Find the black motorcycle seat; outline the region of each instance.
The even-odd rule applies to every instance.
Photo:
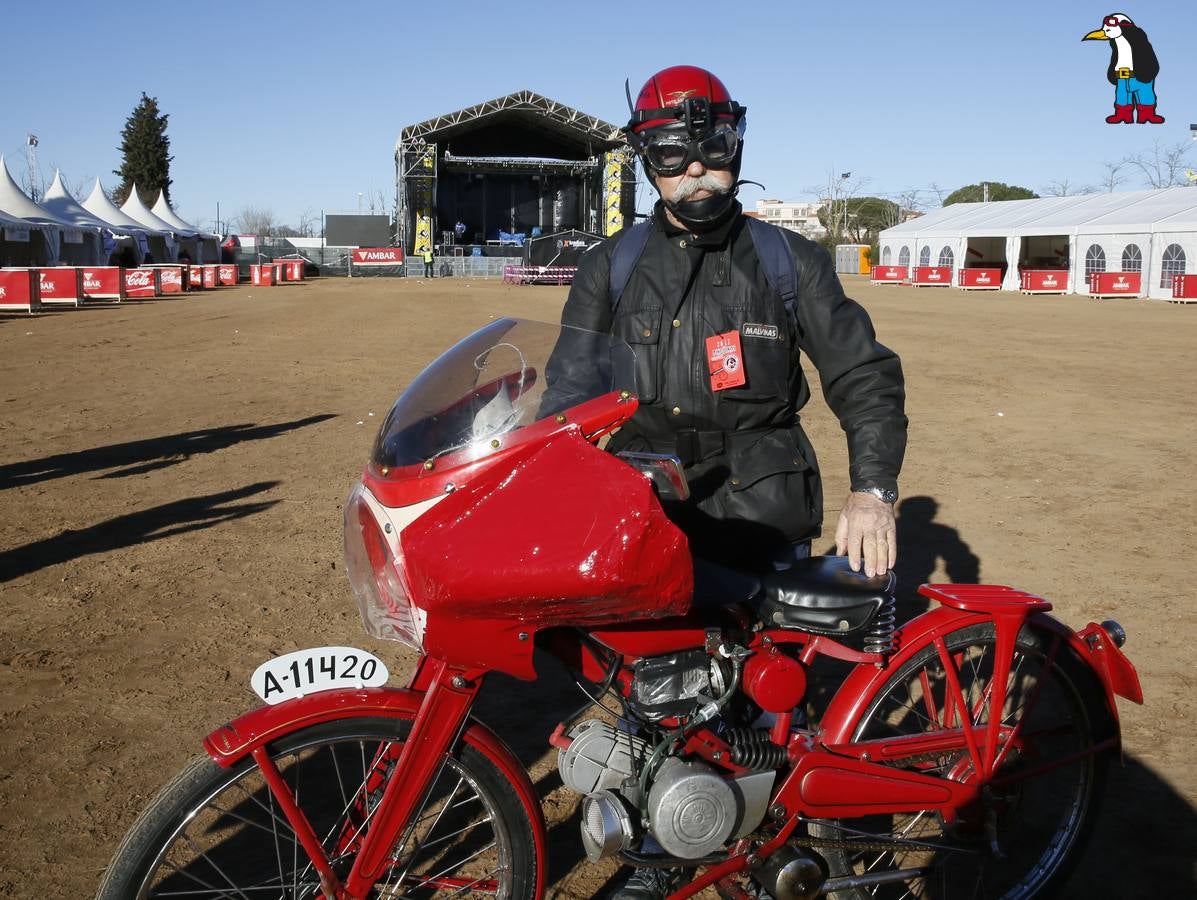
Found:
[[[896,578],[892,572],[870,577],[863,572],[852,572],[847,556],[810,557],[797,562],[785,571],[766,574],[762,579],[762,590],[758,605],[762,619],[767,623],[786,628],[796,628],[822,634],[850,634],[864,628],[882,606],[892,599]]]
[[[864,628],[887,601],[891,600],[896,581],[892,572],[870,578],[862,572],[852,572],[847,557],[826,556],[798,561],[785,570],[759,576],[694,558],[694,606],[707,608],[735,603],[746,603],[753,607],[765,623],[777,627],[799,629],[819,634],[838,635],[851,634]]]

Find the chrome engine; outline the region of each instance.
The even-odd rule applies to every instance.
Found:
[[[753,832],[764,818],[776,771],[762,771],[730,778],[702,760],[669,755],[653,760],[654,747],[646,740],[597,718],[579,723],[568,732],[569,744],[559,752],[558,767],[565,787],[582,794],[582,839],[591,862],[637,846],[645,834],[652,836],[668,856],[696,860],[722,849],[730,839]],[[635,665],[630,704],[640,718],[653,723],[667,716],[713,716],[716,698],[726,692],[730,677],[722,662],[698,650],[644,660]]]

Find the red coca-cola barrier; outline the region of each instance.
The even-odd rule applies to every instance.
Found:
[[[1095,272],[1089,274],[1089,291],[1091,296],[1095,298],[1110,297],[1138,297],[1141,293],[1141,272]]]
[[[201,267],[202,271],[202,282],[205,289],[214,289],[219,286],[218,271],[218,267],[214,264],[206,264]]]
[[[130,299],[155,298],[161,295],[159,271],[153,268],[143,267],[125,270],[124,278],[126,297]]]
[[[918,266],[913,269],[911,284],[917,287],[934,286],[951,287],[951,267],[927,266]]]
[[[278,284],[284,283],[287,279],[287,268],[285,263],[278,261],[273,261],[275,283]]]
[[[289,259],[284,261],[286,272],[286,280],[297,282],[304,280],[304,259]]]
[[[160,289],[162,294],[183,293],[187,287],[187,271],[188,267],[179,265],[155,266],[159,274]]]
[[[198,266],[192,266],[192,264],[187,264],[187,266],[179,266],[183,271],[183,291],[203,291],[203,269]]]
[[[81,269],[83,283],[84,301],[97,300],[120,301],[126,299],[125,276],[125,270],[117,266],[105,266],[103,267],[85,267]]]
[[[273,286],[275,283],[275,268],[273,264],[254,264],[250,266],[251,282],[254,286]]]
[[[958,287],[967,290],[1000,290],[1002,279],[1001,268],[963,268],[958,271]]]
[[[870,273],[870,283],[901,283],[907,280],[908,274],[908,267],[904,266],[874,266]]]
[[[1027,269],[1021,271],[1020,280],[1020,290],[1026,294],[1063,294],[1067,292],[1068,280],[1068,272],[1064,270],[1039,270]]]
[[[41,309],[38,271],[31,269],[0,269],[0,313],[34,313]]]
[[[1172,299],[1182,300],[1197,300],[1197,275],[1188,275],[1180,274],[1173,277],[1172,290]]]
[[[221,264],[217,266],[218,274],[218,281],[221,286],[236,286],[239,280],[238,267],[234,264]]]

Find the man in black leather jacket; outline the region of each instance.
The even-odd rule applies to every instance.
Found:
[[[836,548],[870,576],[892,568],[896,560],[894,503],[906,439],[903,377],[898,356],[878,342],[866,311],[844,294],[827,251],[799,235],[782,231],[797,269],[796,296],[788,306],[769,281],[735,194],[742,152],[743,112],[716,77],[701,69],[679,65],[656,74],[642,89],[626,132],[660,194],[650,230],[614,310],[610,290],[611,257],[628,230],[607,240],[583,256],[562,316],[562,324],[616,335],[636,351],[639,410],[608,447],[678,454],[693,491],[687,503],[666,503],[671,515],[689,536],[694,554],[743,569],[807,552],[822,523],[822,495],[816,458],[797,415],[811,395],[799,361],[804,352],[817,368],[828,405],[840,420],[849,444],[851,488],[836,531]],[[744,383],[713,374],[711,338],[737,350]]]

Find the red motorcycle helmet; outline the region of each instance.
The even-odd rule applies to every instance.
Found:
[[[742,156],[743,138],[746,128],[746,108],[733,100],[723,82],[708,70],[693,66],[673,66],[656,73],[647,80],[634,103],[628,90],[630,120],[623,130],[649,175],[670,177],[682,174],[697,159],[710,169],[729,170],[738,179]],[[694,231],[707,230],[724,221],[733,209],[737,190],[734,185],[730,191],[699,200],[676,202],[663,198],[666,205],[678,220]]]

